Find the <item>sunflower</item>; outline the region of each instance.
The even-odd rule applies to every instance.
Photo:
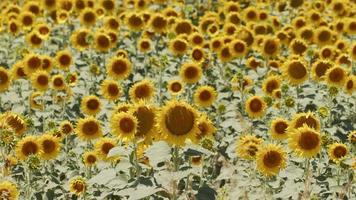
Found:
[[[126,19],[126,24],[129,28],[130,30],[135,31],[139,31],[144,27],[144,23],[143,19],[141,15],[136,13],[137,12],[132,12],[128,14],[127,15],[125,19]]]
[[[231,51],[234,57],[242,57],[246,55],[247,51],[247,46],[245,42],[239,39],[236,39],[232,41],[230,45]]]
[[[317,130],[315,131],[320,131],[320,122],[312,112],[308,112],[306,113],[299,113],[294,115],[287,130],[289,131],[291,130],[300,128],[304,126],[305,125],[311,128]]]
[[[105,137],[102,137],[104,138],[100,138],[95,144],[94,147],[96,154],[101,160],[108,161],[112,161],[118,159],[118,157],[108,157],[108,154],[110,150],[116,146],[116,141],[113,139]]]
[[[11,71],[11,76],[13,79],[14,80],[22,79],[26,78],[26,76],[24,68],[25,68],[24,63],[23,61],[19,61],[17,62],[12,66]],[[1,83],[3,82],[2,80]],[[1,71],[0,73],[1,74]],[[1,78],[1,75],[0,76]]]
[[[17,200],[19,195],[19,192],[15,184],[9,181],[5,180],[4,180],[0,182],[0,197],[5,200]]]
[[[269,133],[273,139],[280,140],[284,140],[288,138],[288,133],[287,129],[289,125],[289,122],[286,120],[281,118],[277,118],[273,120],[272,120]]]
[[[299,33],[297,33],[300,38],[310,43],[312,43],[314,40],[315,35],[315,31],[312,27],[308,26],[306,26],[302,28],[297,32]]]
[[[265,93],[270,96],[272,96],[274,91],[280,88],[281,82],[280,78],[278,76],[274,75],[273,75],[269,77],[264,80],[263,83],[262,88]]]
[[[292,51],[293,54],[301,55],[306,52],[306,51],[308,47],[305,41],[301,39],[294,39],[291,43],[289,47]]]
[[[35,48],[40,48],[42,46],[43,42],[43,40],[41,36],[38,31],[31,31],[31,32],[27,34],[25,39],[27,44],[31,45],[30,46],[30,47]]]
[[[313,79],[317,81],[319,81],[323,80],[327,70],[332,67],[333,63],[331,61],[323,60],[320,59],[313,63],[313,64],[311,68],[311,74]]]
[[[168,24],[167,19],[166,17],[159,13],[155,13],[151,18],[149,22],[149,27],[156,33],[161,33],[165,32]]]
[[[348,135],[348,140],[351,144],[356,143],[356,130],[352,130],[354,131],[350,131]]]
[[[349,151],[347,146],[344,144],[336,142],[330,145],[329,144],[328,152],[329,158],[335,162],[336,163],[338,163],[346,157]]]
[[[82,157],[82,159],[84,163],[85,166],[90,167],[96,164],[98,160],[98,157],[96,152],[94,151],[88,151],[84,153]]]
[[[184,83],[179,80],[172,80],[168,82],[167,88],[170,94],[174,96],[176,96],[180,94],[184,91]]]
[[[319,54],[321,58],[327,60],[327,59],[331,59],[333,58],[335,53],[335,49],[334,47],[329,45],[326,45],[324,46],[320,49]]]
[[[185,34],[189,36],[192,32],[193,31],[193,27],[190,21],[181,19],[181,20],[178,21],[173,28],[173,30],[176,35]]]
[[[43,92],[38,92],[38,91],[36,92],[32,92],[29,98],[30,106],[31,109],[36,109],[43,110],[44,108],[44,103],[42,101]]]
[[[258,10],[254,7],[250,6],[252,7],[246,7],[248,8],[244,9],[244,18],[245,22],[257,21],[258,19]]]
[[[73,130],[73,126],[71,122],[67,120],[66,120],[62,122],[61,123],[59,127],[60,133],[61,131],[64,135],[68,135],[72,133],[74,129]]]
[[[266,176],[274,176],[278,174],[280,170],[286,167],[287,153],[283,150],[282,146],[274,144],[269,144],[260,148],[256,155],[256,165],[259,172]]]
[[[190,45],[193,46],[203,46],[205,39],[204,41],[204,37],[201,33],[197,32],[193,32],[195,33],[190,34],[188,40],[189,38]]]
[[[82,28],[78,30],[75,30],[72,34],[70,38],[71,43],[77,50],[82,51],[86,49],[90,46],[90,44],[88,40],[88,38],[91,34],[90,30],[88,29]]]
[[[31,79],[32,85],[35,89],[42,91],[44,91],[48,89],[50,80],[50,76],[48,72],[41,70],[40,70],[31,75]]]
[[[130,61],[126,58],[122,57],[112,57],[109,62],[106,66],[108,76],[112,77],[112,78],[121,80],[127,78],[130,74],[132,70],[132,65]]]
[[[151,40],[145,37],[143,38],[142,38],[138,41],[137,48],[138,48],[140,52],[145,53],[149,52],[150,51],[151,51],[152,46],[151,42],[152,44]]]
[[[97,96],[91,95],[84,97],[81,102],[81,109],[84,114],[91,115],[95,115],[99,113],[101,109],[101,104],[100,100]]]
[[[350,50],[350,55],[352,59],[352,60],[356,60],[356,42],[352,44]]]
[[[2,67],[0,67],[0,92],[7,91],[11,84],[11,76],[10,72],[6,69]]]
[[[303,59],[302,61],[301,58],[297,58],[299,59],[291,59],[287,61],[283,67],[283,74],[289,82],[293,85],[297,85],[303,83],[307,78],[308,80],[308,71],[305,63]]]
[[[259,62],[255,57],[252,57],[248,58],[246,62],[247,66],[248,67],[252,69],[256,69],[255,70],[262,65],[261,62]]]
[[[219,52],[223,45],[223,42],[221,37],[215,37],[211,39],[210,42],[210,50],[212,50],[214,52]]]
[[[56,61],[59,68],[66,70],[68,70],[71,65],[72,65],[73,61],[72,55],[70,51],[68,50],[61,50],[56,53]]]
[[[264,116],[265,114],[267,105],[266,104],[262,98],[258,96],[253,96],[249,98],[248,98],[246,102],[245,103],[245,110],[250,118],[259,118]]]
[[[119,98],[122,92],[122,88],[120,86],[116,81],[112,80],[109,80],[107,79],[103,81],[101,85],[101,92],[104,98],[105,98],[110,101],[111,101],[115,100]]]
[[[67,22],[67,21],[69,17],[70,13],[67,12],[69,11],[64,10],[60,10],[56,12],[56,19],[57,23],[62,24],[66,22]]]
[[[196,83],[201,79],[202,75],[202,69],[198,64],[194,63],[186,63],[182,65],[179,72],[180,77],[182,78],[185,83],[191,84]]]
[[[21,30],[20,28],[21,26],[20,22],[17,20],[12,20],[8,22],[7,27],[8,27],[8,31],[12,33],[13,35],[17,35]]]
[[[37,138],[34,136],[26,136],[19,141],[16,146],[16,154],[19,160],[24,160],[29,157],[28,156],[32,155],[36,155],[40,150],[40,146],[38,142],[38,138]]]
[[[290,132],[290,135],[288,141],[290,147],[297,155],[302,157],[309,158],[316,156],[320,151],[321,147],[321,142],[322,142],[320,133],[313,129],[305,125],[301,127],[296,129],[292,129],[294,130]]]
[[[190,56],[194,62],[199,63],[203,62],[205,60],[206,56],[203,48],[202,48],[198,46],[196,47],[195,47],[191,50],[190,55]]]
[[[80,23],[85,26],[89,27],[94,25],[95,24],[97,20],[97,16],[95,12],[92,8],[86,8],[80,12],[80,17],[79,15],[80,21]]]
[[[279,45],[280,47],[279,41],[278,39],[270,37],[267,37],[263,39],[263,42],[261,46],[261,50],[260,50],[263,55],[268,57],[272,57],[277,55],[279,51]]]
[[[102,130],[101,126],[100,121],[91,116],[90,117],[84,118],[79,119],[75,131],[79,138],[83,140],[91,140],[99,138],[102,136]]]
[[[80,176],[73,178],[69,181],[69,188],[70,192],[78,196],[82,195],[83,193],[84,195],[87,188],[86,180],[82,177],[78,177]]]
[[[346,28],[346,32],[350,35],[355,35],[356,33],[356,20],[353,18],[348,18],[346,21],[346,25],[345,23],[346,27],[344,28]]]
[[[24,69],[26,75],[29,76],[33,73],[41,68],[42,64],[42,60],[40,56],[36,54],[30,53],[25,56],[24,61],[25,68]]]
[[[42,4],[43,6],[47,11],[51,11],[56,9],[57,1],[58,0],[43,0],[42,2],[44,3]]]
[[[41,69],[48,72],[49,73],[51,72],[54,64],[54,62],[53,58],[48,55],[41,55],[42,64],[41,65]]]
[[[41,136],[40,136],[38,140],[38,143],[40,147],[40,157],[46,160],[48,160],[55,159],[58,155],[60,151],[61,145],[59,139],[59,138],[49,134],[45,134]]]
[[[152,82],[152,81],[145,79],[135,83],[129,90],[129,94],[131,101],[136,102],[140,101],[141,100],[150,101],[154,96],[155,92],[155,88]]]
[[[204,114],[202,114],[199,118],[197,123],[198,123],[199,132],[196,135],[195,139],[198,141],[204,138],[213,138],[214,134],[216,131],[216,129],[212,121]]]
[[[135,134],[137,130],[137,126],[138,122],[136,117],[130,112],[120,112],[113,114],[113,115],[110,121],[110,125],[112,133],[114,134],[125,141],[130,141],[135,138]]]
[[[118,113],[123,112],[127,112],[132,108],[132,104],[124,103],[120,103],[115,107],[114,111],[116,114],[116,112]]]
[[[221,49],[220,49],[218,53],[218,57],[221,62],[228,62],[232,60],[233,58],[234,60],[234,56],[229,44],[224,44],[226,45],[223,45]]]
[[[215,101],[217,97],[217,93],[215,89],[213,87],[209,86],[199,86],[196,90],[194,94],[194,101],[196,105],[203,107],[208,107],[212,105]]]
[[[109,35],[107,33],[103,32],[96,32],[94,38],[94,43],[96,51],[101,52],[106,52],[110,49],[112,45],[111,43],[111,39]]]
[[[346,92],[347,93],[351,95],[353,94],[353,93],[356,89],[356,79],[355,75],[349,75],[346,79],[345,83],[344,88]]]
[[[169,44],[169,48],[172,53],[177,56],[181,56],[185,54],[188,48],[188,43],[182,38],[176,38],[172,40],[171,40]]]
[[[335,66],[328,69],[325,74],[326,82],[327,80],[328,85],[341,87],[345,85],[344,84],[347,76],[347,74],[343,67],[337,66]]]
[[[320,27],[315,30],[314,40],[317,44],[321,46],[332,43],[333,34],[331,30],[328,28],[324,26]]]
[[[100,0],[99,3],[99,5],[105,9],[106,13],[111,13],[115,10],[116,4],[117,3],[113,0]]]
[[[133,105],[130,111],[132,111],[133,115],[136,117],[137,121],[137,129],[135,134],[136,138],[143,138],[147,140],[150,140],[157,131],[155,124],[156,124],[156,116],[157,108],[149,104],[144,101],[139,101],[139,102]]]
[[[24,11],[20,13],[19,17],[20,23],[21,21],[22,27],[24,27],[26,29],[30,29],[33,25],[35,22],[35,15],[32,13],[28,11]]]
[[[247,134],[249,135],[244,135],[239,138],[236,144],[236,152],[237,156],[242,158],[244,159],[251,160],[255,159],[257,153],[260,147],[263,142],[263,139],[259,138],[254,135],[251,135]]]
[[[157,119],[157,123],[156,125],[159,131],[163,136],[164,139],[169,143],[173,145],[182,146],[185,144],[186,139],[194,140],[196,135],[199,133],[199,129],[197,121],[198,119],[198,114],[196,110],[186,102],[172,100],[167,102],[162,108],[159,113]]]
[[[59,74],[52,76],[52,87],[56,90],[64,90],[66,87],[65,79],[63,75]]]

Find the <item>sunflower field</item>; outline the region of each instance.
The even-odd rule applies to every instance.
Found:
[[[356,194],[356,91],[356,0],[0,0],[0,200],[140,200],[238,200],[242,199],[293,200],[356,200]]]

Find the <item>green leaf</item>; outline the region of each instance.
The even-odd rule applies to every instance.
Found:
[[[153,166],[157,166],[157,164],[163,162],[167,160],[170,160],[170,156],[171,148],[167,143],[163,141],[153,143],[146,151],[145,154],[149,159],[151,165]]]
[[[87,182],[90,184],[96,184],[103,185],[109,183],[111,180],[116,178],[116,171],[113,169],[108,169],[101,171],[101,172],[92,178]]]

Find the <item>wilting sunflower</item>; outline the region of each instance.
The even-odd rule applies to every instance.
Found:
[[[84,118],[79,119],[75,131],[79,138],[83,140],[91,140],[99,138],[102,136],[102,130],[101,126],[100,121],[91,116],[90,117]]]
[[[4,180],[0,182],[0,197],[5,200],[17,200],[19,195],[19,192],[16,185],[10,181]]]
[[[182,93],[184,89],[184,83],[179,80],[172,80],[168,82],[167,88],[168,90],[171,95],[176,96]]]
[[[73,130],[73,126],[71,122],[67,120],[66,120],[62,122],[61,123],[59,127],[60,133],[61,131],[64,135],[68,135],[72,133],[74,129]]]
[[[127,78],[130,74],[132,69],[132,65],[130,61],[126,58],[122,57],[112,57],[109,62],[106,66],[108,76],[112,77],[112,78],[121,80]]]
[[[84,114],[91,115],[95,115],[99,113],[101,109],[101,104],[100,100],[97,96],[91,95],[84,97],[81,102],[81,109]]]
[[[320,131],[320,122],[318,118],[311,112],[306,112],[308,113],[299,113],[294,115],[290,123],[290,126],[288,127],[288,131],[293,129],[297,129],[303,127],[304,124],[311,128],[317,130],[315,131]]]
[[[245,110],[248,114],[250,118],[259,118],[265,115],[267,105],[266,104],[262,98],[258,96],[253,96],[249,98],[248,98],[246,102],[245,103]]]
[[[40,136],[38,140],[38,143],[40,147],[40,157],[43,159],[48,160],[55,159],[58,155],[60,151],[61,145],[61,144],[58,137],[56,137],[50,134],[45,134],[41,136]]]
[[[320,59],[313,63],[311,70],[312,78],[317,81],[320,81],[324,79],[324,76],[327,70],[332,67],[333,63],[330,61],[326,60],[322,60]]]
[[[136,138],[142,139],[143,137],[146,141],[150,141],[154,136],[157,132],[156,126],[155,126],[157,118],[156,117],[157,112],[157,108],[151,105],[144,101],[139,101],[138,103],[134,104],[130,110],[136,118],[137,120],[137,129],[135,134]]]
[[[293,129],[290,133],[289,139],[288,140],[289,146],[297,155],[301,157],[310,158],[315,156],[320,152],[321,146],[321,142],[322,142],[320,133],[304,124],[301,128]]]
[[[347,73],[343,67],[337,66],[335,66],[328,69],[325,74],[326,82],[327,80],[328,85],[340,87],[343,87],[347,76]]]
[[[273,120],[272,120],[269,132],[272,138],[278,140],[283,140],[288,138],[288,133],[287,129],[289,125],[289,122],[286,120],[281,118],[277,118]]]
[[[37,138],[34,136],[26,136],[19,141],[16,146],[16,154],[19,160],[24,160],[29,157],[28,156],[32,155],[36,155],[40,150],[40,146],[38,142],[38,138]]]
[[[88,151],[84,153],[82,157],[84,165],[88,167],[90,167],[96,164],[98,160],[98,157],[96,152],[94,151]]]
[[[194,101],[196,105],[203,107],[208,107],[212,105],[215,101],[217,97],[217,94],[216,89],[210,86],[199,86],[196,90],[194,94]]]
[[[64,90],[66,87],[65,79],[63,75],[59,74],[52,76],[52,85],[53,89],[58,90]]]
[[[24,134],[27,130],[27,124],[24,118],[21,116],[15,113],[11,112],[7,112],[3,114],[2,117],[1,117],[8,126],[11,127],[18,137]]]
[[[106,52],[110,49],[112,45],[111,43],[111,39],[109,35],[107,33],[103,32],[96,32],[94,36],[94,43],[96,51],[101,52]]]
[[[33,87],[38,90],[43,91],[47,90],[49,88],[50,76],[48,72],[41,70],[40,70],[31,75],[31,82]]]
[[[88,26],[86,27],[92,26],[96,23],[97,19],[97,16],[94,10],[90,8],[86,8],[82,11],[81,11],[80,15],[79,19],[80,17],[80,23],[83,25]]]
[[[286,78],[291,84],[296,85],[303,83],[307,78],[308,80],[308,71],[305,62],[299,58],[297,59],[291,59],[287,61],[283,67],[283,74]]]
[[[167,142],[173,145],[182,146],[184,145],[187,138],[194,140],[194,138],[199,132],[199,128],[197,123],[198,117],[197,111],[191,106],[187,103],[182,101],[175,101],[173,100],[168,102],[163,106],[158,115],[157,122],[157,127],[159,131]]]
[[[82,177],[78,177],[80,176],[73,178],[69,181],[69,188],[70,192],[78,196],[79,196],[85,193],[86,189],[87,189],[87,185],[86,180]]]
[[[274,144],[267,144],[269,145],[262,146],[258,151],[256,157],[256,163],[258,171],[262,173],[263,175],[268,176],[273,176],[278,175],[279,171],[284,168],[286,167],[287,153],[283,150],[282,146]]]
[[[110,125],[112,133],[114,134],[125,141],[130,141],[135,138],[135,134],[137,130],[137,126],[138,122],[136,117],[130,112],[120,112],[113,114],[113,115],[110,121]]]
[[[179,74],[182,79],[185,83],[191,84],[196,83],[201,79],[202,75],[202,69],[198,64],[194,63],[186,63],[182,65],[180,69]]]
[[[262,88],[265,93],[270,96],[272,96],[274,91],[280,88],[281,82],[280,78],[278,76],[272,75],[274,76],[270,76],[263,81],[263,83]]]
[[[71,43],[77,50],[82,51],[86,49],[90,46],[88,39],[91,34],[90,30],[88,29],[82,28],[78,30],[75,30],[72,34],[70,38]]]
[[[122,93],[122,89],[118,83],[116,81],[107,79],[103,81],[101,85],[101,92],[104,98],[105,98],[110,101],[113,101],[120,97],[121,93]]]
[[[3,67],[0,67],[0,92],[6,91],[10,86],[11,84],[11,75],[9,71]]]
[[[347,93],[351,95],[353,94],[353,93],[356,89],[356,76],[354,75],[350,75],[346,78],[344,88],[346,92]]]
[[[108,157],[108,154],[111,149],[115,147],[117,143],[114,139],[105,137],[104,137],[102,138],[101,138],[95,143],[94,148],[96,153],[101,160],[108,161],[112,161],[118,159],[118,157]]]
[[[32,92],[29,98],[30,108],[33,109],[37,109],[42,110],[44,109],[44,105],[42,101],[43,92],[35,91],[37,92]]]
[[[251,160],[255,159],[257,151],[258,151],[260,147],[263,142],[263,139],[259,138],[254,135],[244,135],[240,137],[236,143],[236,152],[237,156],[242,158],[244,159]]]
[[[183,38],[179,37],[177,37],[169,42],[169,48],[172,53],[177,56],[181,56],[185,54],[188,48],[188,43]]]
[[[145,79],[135,83],[129,90],[129,94],[130,98],[133,102],[137,102],[141,100],[150,101],[154,96],[155,92],[155,88],[152,82],[152,81]]]
[[[329,158],[335,162],[336,163],[338,163],[346,157],[349,151],[347,146],[344,144],[336,142],[337,143],[330,144],[328,148],[328,152]]]
[[[69,68],[72,64],[73,62],[72,53],[68,50],[61,50],[56,53],[56,60],[57,64],[60,69],[69,70]]]

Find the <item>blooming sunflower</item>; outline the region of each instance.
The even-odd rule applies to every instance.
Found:
[[[0,92],[6,91],[10,86],[11,84],[11,75],[9,71],[3,67],[0,67]]]
[[[287,130],[297,129],[303,127],[304,124],[311,128],[317,130],[315,131],[320,131],[320,122],[318,118],[311,112],[306,112],[308,113],[299,113],[294,115]]]
[[[350,95],[354,94],[353,93],[356,89],[356,76],[354,75],[350,75],[346,78],[344,88],[347,94],[348,93]]]
[[[38,90],[43,91],[47,90],[49,88],[50,76],[48,72],[41,70],[38,71],[31,75],[31,82],[34,88]]]
[[[213,123],[207,116],[208,115],[202,114],[199,118],[197,123],[198,123],[199,132],[196,135],[195,139],[198,141],[199,141],[204,138],[212,138],[214,134],[216,131],[216,129]]]
[[[135,134],[136,138],[143,138],[147,140],[150,140],[157,132],[156,125],[155,127],[157,117],[156,116],[157,110],[158,109],[144,101],[139,101],[139,102],[133,105],[130,110],[136,118],[137,120],[137,129]]]
[[[179,80],[172,80],[168,82],[167,88],[170,94],[174,96],[176,96],[183,92],[184,88],[184,83]]]
[[[122,57],[113,57],[109,62],[106,67],[108,76],[112,77],[113,78],[121,80],[127,78],[130,74],[132,69],[132,65],[130,61],[126,58]]]
[[[31,109],[37,109],[42,110],[44,109],[44,105],[42,101],[43,92],[35,91],[37,92],[32,92],[29,98],[29,101]]]
[[[183,38],[179,37],[176,38],[170,41],[169,46],[170,51],[174,54],[172,55],[180,56],[184,55],[186,52],[188,48],[188,44]]]
[[[17,200],[19,195],[19,192],[15,184],[9,181],[5,180],[4,180],[0,182],[0,197],[5,200]]]
[[[332,42],[333,34],[331,30],[328,27],[322,26],[315,30],[314,39],[314,40],[318,45],[322,46],[328,44],[330,44]]]
[[[236,39],[232,41],[230,45],[231,51],[234,57],[242,57],[246,55],[247,51],[248,51],[247,46],[245,42],[239,39]]]
[[[52,85],[53,89],[58,90],[64,90],[66,87],[65,79],[63,75],[59,74],[52,76]]]
[[[117,157],[108,157],[108,154],[111,149],[115,147],[117,142],[113,139],[112,138],[102,137],[104,138],[100,138],[95,144],[94,147],[96,154],[101,160],[108,161],[112,161],[117,159]]]
[[[82,29],[75,30],[72,34],[70,38],[71,43],[74,47],[76,49],[79,51],[82,51],[86,49],[90,46],[90,44],[88,40],[88,38],[91,34],[90,30],[89,29],[81,28]]]
[[[218,57],[221,62],[227,62],[231,61],[234,57],[234,56],[229,44],[224,44],[218,52]]]
[[[323,80],[327,70],[332,67],[333,62],[326,60],[317,60],[317,61],[313,63],[312,68],[311,66],[312,77],[314,80],[319,81]]]
[[[80,23],[85,26],[89,27],[94,25],[96,23],[97,19],[97,15],[93,9],[91,8],[86,8],[80,12],[80,17],[79,15],[80,21]]]
[[[109,80],[107,79],[103,81],[101,85],[101,92],[103,96],[103,97],[110,101],[117,100],[115,99],[119,98],[122,92],[122,88],[120,86],[116,81],[112,80]]]
[[[283,150],[282,146],[274,144],[269,144],[264,146],[259,149],[256,155],[256,163],[258,171],[260,171],[263,175],[268,176],[274,176],[278,174],[280,170],[286,167],[286,160],[287,155],[285,151]]]
[[[194,94],[194,101],[196,105],[203,107],[208,107],[212,105],[215,101],[217,97],[217,94],[216,89],[210,86],[199,86],[196,90]]]
[[[19,160],[24,160],[29,157],[28,156],[32,155],[36,155],[40,150],[40,146],[38,142],[38,138],[37,138],[34,136],[26,136],[19,141],[16,146],[16,154]]]
[[[152,44],[150,43],[152,43],[150,39],[145,37],[143,38],[141,38],[138,43],[137,45],[137,49],[138,48],[140,52],[145,53],[149,52],[150,51],[152,47],[151,48]]]
[[[204,41],[204,37],[201,33],[197,32],[193,32],[195,33],[190,34],[188,40],[189,38],[190,45],[193,46],[203,46],[205,39]]]
[[[121,112],[113,114],[113,115],[110,121],[110,125],[112,133],[116,135],[125,141],[130,141],[135,138],[135,134],[137,130],[137,126],[138,122],[136,117],[134,116],[132,112]]]
[[[348,147],[344,144],[336,142],[330,145],[329,144],[328,152],[329,158],[335,162],[336,163],[338,163],[347,156],[348,152],[349,152]]]
[[[198,47],[195,47],[191,50],[190,55],[190,56],[194,62],[200,63],[204,61],[206,57],[204,50],[202,47],[196,46]]]
[[[245,103],[245,110],[251,119],[252,118],[258,118],[264,116],[264,113],[265,115],[267,105],[266,104],[262,98],[258,96],[253,96],[249,98],[248,98],[246,102]]]
[[[25,74],[29,76],[30,75],[41,68],[42,64],[42,60],[40,56],[36,54],[32,53],[30,53],[26,55],[24,59],[25,70]]]
[[[301,39],[297,39],[299,38],[295,39],[291,42],[291,43],[289,47],[293,53],[294,54],[301,55],[306,52],[308,46],[307,45],[305,41]]]
[[[101,52],[106,52],[110,49],[112,45],[110,36],[105,32],[96,32],[94,36],[94,43],[96,51]]]
[[[41,69],[50,73],[52,70],[54,63],[54,62],[53,58],[48,55],[42,55],[41,57],[42,63],[41,61],[42,65],[41,63]]]
[[[278,54],[279,50],[280,43],[278,39],[271,37],[267,37],[263,39],[263,42],[261,46],[261,50],[260,50],[263,55],[268,57],[272,57]]]
[[[272,120],[269,132],[272,138],[278,140],[283,140],[288,138],[288,133],[287,129],[289,125],[289,122],[286,120],[281,118],[277,118],[273,120]]]
[[[305,62],[299,58],[297,59],[291,59],[287,61],[283,67],[283,74],[286,78],[291,84],[296,85],[303,83],[307,78],[308,80],[308,71]]]
[[[72,65],[73,61],[72,55],[70,51],[68,50],[61,50],[56,53],[56,60],[57,64],[60,69],[68,70],[71,65]]]
[[[24,68],[25,68],[24,63],[23,61],[19,61],[15,63],[11,69],[11,72],[13,80],[23,79],[27,77],[26,76]],[[1,83],[4,81],[0,81]],[[1,71],[0,73],[1,74]],[[0,76],[1,78],[1,75]]]
[[[85,192],[87,188],[86,180],[82,177],[74,177],[76,178],[72,178],[69,182],[69,188],[70,192],[78,196],[79,196],[85,193]]]
[[[67,120],[66,120],[62,122],[61,121],[59,128],[59,129],[64,135],[68,135],[72,133],[74,129],[73,130],[73,126],[71,122]]]
[[[272,96],[274,91],[280,88],[281,82],[280,78],[278,76],[274,75],[270,76],[263,81],[262,89],[267,95]]]
[[[345,81],[347,76],[347,74],[346,70],[342,67],[338,66],[335,66],[328,69],[325,74],[326,82],[327,80],[328,85],[340,87],[344,86]]]
[[[315,156],[320,152],[321,146],[321,142],[322,142],[320,133],[304,124],[301,128],[293,129],[290,133],[289,139],[288,140],[289,146],[297,155],[301,157],[310,158]]]
[[[263,139],[257,137],[254,135],[248,134],[240,137],[236,143],[236,152],[237,156],[242,158],[244,159],[251,160],[255,159],[257,151],[258,151],[260,147],[263,142]]]
[[[90,117],[84,118],[79,119],[75,131],[79,138],[83,140],[91,140],[99,138],[102,136],[102,130],[101,126],[100,121],[91,116]]]
[[[144,22],[141,15],[134,12],[130,12],[132,13],[128,13],[125,19],[126,19],[126,24],[129,28],[130,30],[135,31],[140,31],[144,26]]]
[[[127,103],[119,103],[114,110],[114,112],[119,112],[117,113],[122,112],[128,112],[132,107],[132,105]]]
[[[101,104],[100,100],[97,96],[91,95],[84,97],[81,102],[81,109],[84,114],[91,115],[95,115],[99,113],[101,109]]]
[[[194,63],[186,63],[182,65],[180,69],[179,74],[182,79],[185,83],[191,84],[196,83],[201,79],[202,75],[202,69],[198,64]]]
[[[161,33],[165,32],[168,24],[167,18],[161,14],[159,13],[155,13],[150,19],[149,24],[150,28],[156,33]]]
[[[171,100],[164,105],[160,111],[157,118],[157,123],[156,125],[159,131],[163,136],[164,139],[169,143],[173,145],[182,146],[185,144],[186,139],[194,140],[194,138],[199,131],[199,128],[197,123],[198,117],[197,111],[190,105],[187,102]]]
[[[84,153],[82,157],[83,161],[85,165],[85,166],[90,167],[96,164],[98,160],[98,157],[96,152],[94,151],[88,151]]]
[[[141,100],[150,101],[153,97],[155,92],[155,88],[152,82],[152,81],[145,79],[135,83],[129,90],[129,94],[130,98],[133,102],[137,102]]]
[[[25,38],[27,45],[28,43],[31,48],[40,48],[42,45],[44,41],[43,40],[38,31],[31,31],[30,33],[26,34],[26,36]]]
[[[40,136],[38,140],[38,143],[40,147],[40,157],[46,160],[48,160],[55,159],[58,155],[60,151],[61,145],[58,137],[56,137],[50,134],[43,134],[45,135]]]

